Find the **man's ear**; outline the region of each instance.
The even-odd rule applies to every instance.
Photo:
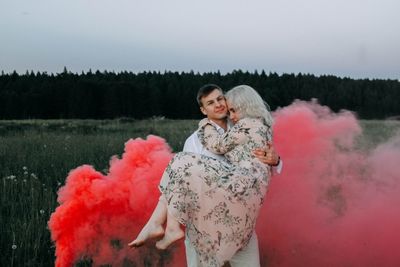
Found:
[[[203,115],[207,116],[207,112],[205,108],[201,106],[200,109],[200,110],[203,114]]]

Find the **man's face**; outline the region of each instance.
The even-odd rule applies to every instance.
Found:
[[[227,114],[227,109],[226,105],[225,98],[222,92],[217,89],[215,89],[208,95],[202,98],[201,99],[202,106],[200,108],[201,112],[209,118],[209,119],[214,120],[220,120],[226,118]]]

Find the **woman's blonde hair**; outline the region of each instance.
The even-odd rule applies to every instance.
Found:
[[[248,117],[251,118],[263,118],[267,125],[271,126],[273,122],[272,116],[269,111],[269,106],[253,88],[247,85],[240,85],[235,87],[228,91],[225,95],[226,99],[230,102],[234,109],[238,111],[242,118]]]

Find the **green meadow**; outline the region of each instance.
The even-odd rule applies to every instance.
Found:
[[[57,190],[62,186],[69,171],[83,164],[93,165],[95,169],[106,173],[111,155],[121,155],[126,141],[131,138],[144,138],[150,134],[157,135],[165,138],[175,153],[181,150],[185,139],[197,126],[197,120],[171,120],[160,118],[156,118],[145,120],[137,120],[126,118],[111,120],[38,120],[0,121],[0,176],[1,180],[0,193],[1,200],[0,247],[1,259],[0,266],[54,266],[54,245],[50,239],[50,233],[47,228],[47,221],[56,207]],[[369,150],[400,132],[400,121],[360,121],[364,134],[357,139],[357,146],[361,149]]]

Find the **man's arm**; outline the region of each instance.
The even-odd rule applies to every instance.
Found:
[[[267,164],[274,168],[274,171],[279,174],[282,172],[283,165],[283,161],[282,160],[275,150],[273,146],[272,142],[268,142],[266,146],[267,147],[255,149],[253,152],[254,154],[262,163]]]

